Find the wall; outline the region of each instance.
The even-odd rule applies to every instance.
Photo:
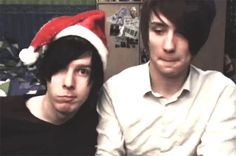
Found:
[[[110,34],[111,22],[108,22],[108,18],[109,18],[120,11],[120,9],[126,9],[130,10],[132,8],[136,8],[137,12],[137,17],[139,17],[140,3],[117,3],[107,4],[109,3],[102,4],[102,3],[98,5],[98,8],[106,12],[106,25],[105,23],[106,30],[105,28],[106,33],[108,48],[110,52],[109,56],[108,61],[107,69],[105,75],[105,79],[107,79],[113,75],[118,73],[124,69],[129,67],[132,66],[137,65],[141,62],[139,61],[140,55],[140,39],[138,39],[138,43],[133,47],[134,46],[126,47],[127,46],[121,47],[122,46],[117,47],[117,38],[111,35]],[[137,31],[138,33],[138,29],[137,27]]]

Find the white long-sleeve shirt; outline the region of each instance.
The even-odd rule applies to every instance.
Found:
[[[150,82],[148,63],[147,64],[132,67],[109,79],[104,85],[104,93],[97,108],[100,118],[99,124],[97,130],[99,134],[98,139],[97,151],[96,156],[190,156],[194,156],[198,155],[209,156],[236,156],[236,87],[234,82],[224,76],[220,72],[212,71],[203,71],[191,65],[189,76],[180,90],[171,98],[167,100],[162,95],[152,92]]]

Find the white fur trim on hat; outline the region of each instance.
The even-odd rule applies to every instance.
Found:
[[[81,37],[88,40],[97,50],[100,56],[103,63],[103,67],[105,71],[107,64],[108,51],[104,43],[103,42],[97,35],[87,28],[80,25],[72,25],[74,26],[70,26],[64,29],[60,32],[58,33],[54,39],[55,40],[60,38],[66,36],[72,35]]]
[[[39,56],[39,53],[34,51],[34,47],[32,46],[27,47],[29,48],[25,48],[20,51],[19,56],[20,60],[25,64],[23,65],[30,65],[34,64],[37,60]]]

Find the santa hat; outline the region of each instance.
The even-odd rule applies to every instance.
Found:
[[[83,38],[89,41],[97,50],[100,56],[105,70],[107,63],[107,58],[108,52],[106,44],[106,39],[104,31],[105,25],[105,15],[103,11],[99,10],[91,10],[72,16],[65,16],[57,17],[52,19],[42,26],[33,39],[30,46],[26,49],[22,49],[20,53],[19,52],[19,57],[25,65],[30,65],[36,62],[40,54],[40,50],[39,49],[43,47],[48,45],[52,40],[55,40],[65,36],[72,35],[78,36]]]

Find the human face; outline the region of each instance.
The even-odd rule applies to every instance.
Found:
[[[66,114],[74,114],[86,100],[89,94],[92,83],[89,83],[91,72],[91,55],[87,54],[82,55],[80,58],[70,62],[66,69],[61,70],[55,74],[51,77],[51,81],[47,82],[47,91],[46,95],[48,100],[47,101],[52,112],[56,112]]]
[[[151,16],[149,26],[149,39],[150,61],[150,72],[153,73],[166,77],[171,77],[184,76],[187,74],[190,63],[192,58],[191,54],[189,50],[189,46],[188,42],[182,35],[177,32],[174,24],[166,18],[163,14],[159,13],[159,17],[152,13]]]

